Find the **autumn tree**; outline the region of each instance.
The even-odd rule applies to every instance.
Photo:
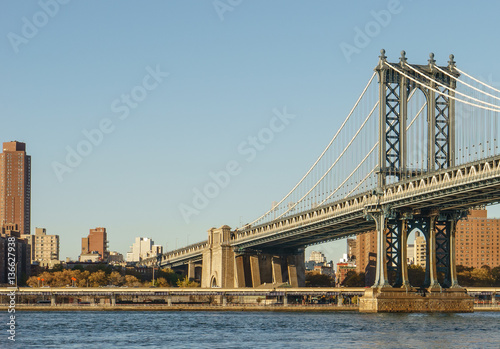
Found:
[[[142,286],[142,284],[138,278],[132,275],[126,275],[125,278],[125,284],[126,286],[130,286],[134,287],[135,286]]]
[[[159,277],[156,281],[155,286],[160,287],[169,287],[171,286],[167,280],[163,277]]]
[[[119,272],[115,271],[113,271],[109,276],[109,284],[117,286],[122,286],[125,282],[125,277],[122,276]]]
[[[108,281],[108,277],[104,271],[103,270],[99,270],[90,274],[89,278],[88,279],[90,286],[95,287],[97,287],[107,285]]]

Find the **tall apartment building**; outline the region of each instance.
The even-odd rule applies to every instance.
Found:
[[[487,218],[487,211],[483,209],[481,210],[471,210],[467,218],[458,222],[456,232],[456,264],[470,267],[479,268],[484,265],[492,267],[500,266],[500,219],[494,218]]]
[[[51,267],[59,262],[59,248],[60,248],[58,235],[46,235],[46,228],[35,228],[35,235],[27,234],[20,235],[21,237],[27,239],[31,247],[31,259],[32,263],[35,261],[39,262],[41,266],[47,266]]]
[[[106,228],[99,227],[94,229],[90,229],[90,232],[87,238],[82,238],[82,244],[81,255],[88,255],[94,253],[98,253],[101,257],[101,261],[107,261],[108,256],[109,256],[107,235]]]
[[[414,250],[414,257],[413,255],[415,265],[419,265],[420,266],[424,269],[426,268],[426,259],[427,255],[426,248],[426,240],[424,236],[424,235],[417,231],[416,233],[415,231]]]
[[[0,154],[0,225],[4,226],[8,224],[16,224],[21,234],[30,234],[31,171],[31,157],[26,154],[26,144],[15,141],[3,143],[3,153]]]
[[[355,254],[356,260],[356,273],[365,273],[365,285],[371,285],[375,282],[376,266],[376,256],[377,240],[376,231],[369,231],[369,232],[362,234],[357,235],[356,238]]]

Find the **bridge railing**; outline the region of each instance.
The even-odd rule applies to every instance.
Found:
[[[495,156],[484,160],[440,170],[431,173],[427,172],[415,177],[407,179],[395,184],[389,185],[384,191],[380,203],[408,198],[420,194],[450,188],[479,180],[497,177],[500,173],[500,156]],[[233,241],[250,239],[256,236],[262,237],[287,230],[300,227],[315,222],[334,217],[350,214],[364,210],[365,206],[379,203],[377,196],[372,193],[364,193],[352,198],[347,199],[336,202],[327,206],[319,207],[291,217],[278,221],[272,222],[254,227],[248,227],[242,231],[238,231]]]
[[[384,200],[403,199],[414,195],[420,193],[451,188],[460,184],[464,184],[478,180],[496,177],[500,172],[500,157],[496,156],[485,160],[463,165],[448,169],[441,170],[423,177],[418,177],[391,186],[384,191]]]
[[[206,247],[208,243],[208,240],[207,240],[193,244],[171,251],[165,253],[161,255],[161,259],[159,260],[163,263],[171,260],[175,260],[179,258],[187,258],[192,255],[196,255],[203,251]],[[159,257],[150,257],[152,258],[145,259],[140,262],[139,265],[150,265],[155,264]]]

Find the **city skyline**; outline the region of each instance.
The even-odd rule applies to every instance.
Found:
[[[16,139],[27,144],[32,160],[32,227],[43,227],[61,238],[61,259],[78,257],[81,239],[93,227],[106,226],[111,249],[125,254],[136,236],[147,236],[169,250],[206,239],[208,229],[226,224],[234,228],[251,221],[266,211],[298,181],[331,138],[354,103],[374,67],[374,60],[383,46],[394,61],[404,48],[411,60],[425,62],[431,49],[441,65],[453,53],[460,68],[498,87],[500,80],[500,71],[495,65],[498,49],[475,37],[476,33],[456,24],[452,18],[462,15],[458,8],[447,8],[451,13],[448,19],[406,0],[394,8],[386,1],[373,2],[361,11],[356,4],[319,3],[312,6],[306,2],[244,3],[221,15],[209,1],[195,5],[179,2],[147,4],[124,2],[120,6],[97,2],[90,8],[74,2],[59,6],[58,11],[30,37],[23,36],[23,30],[43,8],[37,3],[8,2],[0,17],[0,29],[5,35],[0,47],[4,53],[4,63],[0,70],[6,82],[0,88],[3,99],[0,108],[5,125],[0,132],[0,139],[6,142]],[[213,178],[238,162],[226,186],[219,185],[219,194],[196,207],[193,202],[207,184],[218,182]],[[444,28],[451,28],[444,43],[430,45],[422,37],[433,35],[431,29],[418,23],[423,17],[441,22]],[[472,19],[484,32],[497,33],[493,8],[482,12],[482,20]],[[334,261],[345,252],[345,240],[336,243],[314,247]],[[280,124],[269,143],[251,141],[283,115],[293,115]],[[378,23],[378,34],[368,35],[369,23]],[[419,26],[419,33],[400,31],[400,27]],[[15,45],[9,33],[17,34],[26,41]],[[491,217],[499,216],[498,206],[488,209]],[[181,211],[182,204],[195,211]],[[258,17],[261,25],[256,27],[254,19]],[[439,10],[445,4],[433,4]],[[117,35],[127,40],[116,41]]]

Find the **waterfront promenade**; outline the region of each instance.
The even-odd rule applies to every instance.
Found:
[[[124,310],[145,311],[155,310],[178,311],[202,311],[206,310],[243,311],[357,311],[360,297],[364,295],[366,288],[317,288],[217,289],[191,288],[119,287],[78,288],[74,287],[43,287],[37,288],[25,287],[14,289],[0,288],[0,307],[7,308],[14,291],[16,310],[48,311],[83,310],[97,311],[101,310],[116,311]],[[500,288],[471,287],[466,289],[467,293],[474,298],[474,311],[500,311],[500,304],[497,299],[500,294]]]

